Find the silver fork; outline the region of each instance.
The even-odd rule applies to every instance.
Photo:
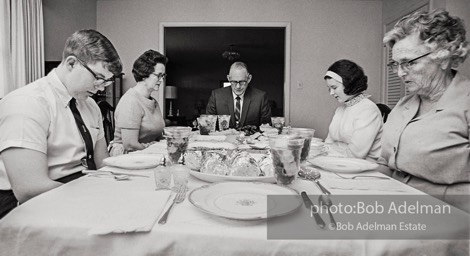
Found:
[[[357,175],[349,177],[346,177],[339,174],[335,172],[332,173],[336,174],[339,177],[345,179],[349,179],[364,178],[368,178],[385,179],[390,179],[387,177],[378,176],[370,175]]]
[[[158,222],[160,224],[165,224],[167,220],[169,213],[175,203],[177,204],[183,202],[185,198],[186,188],[185,186],[181,186],[178,190],[176,195],[171,205],[160,219]]]

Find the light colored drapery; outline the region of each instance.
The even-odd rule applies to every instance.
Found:
[[[12,82],[11,56],[10,49],[10,1],[0,1],[0,18],[1,16],[0,25],[0,98],[4,96],[8,92],[8,87]]]
[[[2,0],[0,9],[3,19],[1,30],[2,37],[0,46],[1,46],[0,79],[0,97],[37,79],[44,76],[44,40],[43,17],[42,0]]]

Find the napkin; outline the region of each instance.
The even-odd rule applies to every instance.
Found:
[[[143,153],[148,154],[166,154],[167,152],[167,147],[166,140],[162,140],[158,142],[157,142],[142,150],[138,151],[131,152],[130,154],[134,153],[141,154]]]
[[[103,201],[100,211],[96,213],[98,216],[98,224],[89,230],[89,234],[94,235],[103,235],[113,233],[144,232],[149,232],[153,227],[164,208],[171,194],[171,190],[152,191],[141,191],[130,193],[119,193],[117,190],[117,195],[113,197],[108,197],[110,200]]]

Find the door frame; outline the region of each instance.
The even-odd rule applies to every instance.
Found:
[[[284,100],[283,104],[284,116],[286,121],[286,125],[290,125],[290,69],[291,51],[290,53],[291,45],[291,26],[290,22],[161,22],[159,25],[159,51],[163,54],[165,54],[164,40],[165,28],[168,27],[268,27],[277,27],[285,29],[285,47],[284,70]],[[158,102],[161,102],[161,109],[164,116],[166,112],[164,108],[165,104],[164,94],[165,82],[161,86],[162,93],[158,93]]]

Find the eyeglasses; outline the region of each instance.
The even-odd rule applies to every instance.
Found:
[[[93,84],[95,85],[93,86],[99,86],[104,85],[102,86],[107,86],[115,82],[115,76],[111,77],[112,78],[107,79],[100,77],[93,71],[82,61],[78,58],[76,57],[77,59],[81,64],[86,69],[94,76],[95,80]]]
[[[230,82],[232,86],[236,86],[238,84],[241,86],[245,86],[247,83],[247,81],[243,80],[241,81],[228,81]]]
[[[158,73],[153,73],[151,74],[155,75],[158,79],[159,80],[166,77],[168,75],[166,73],[162,73],[156,74]]]
[[[431,54],[433,52],[429,52],[425,54],[408,61],[400,63],[394,61],[388,64],[387,66],[395,73],[399,72],[398,71],[398,67],[401,66],[401,68],[407,71],[414,65],[416,61],[422,58]]]

